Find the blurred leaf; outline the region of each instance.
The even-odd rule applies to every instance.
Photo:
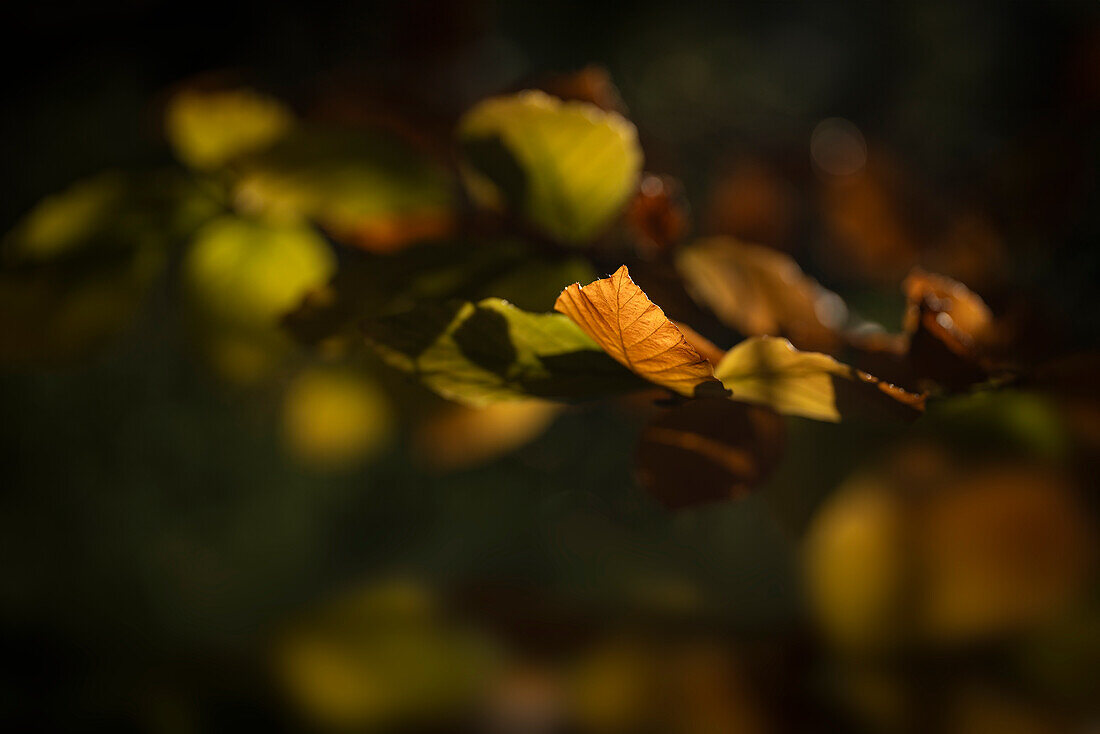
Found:
[[[924,587],[920,596],[922,632],[934,639],[953,640],[995,634],[1044,620],[1066,608],[1089,577],[1096,537],[1071,483],[1058,472],[1046,467],[1009,464],[968,472],[949,484],[921,509],[918,544]]]
[[[23,362],[63,362],[83,356],[120,332],[129,323],[153,281],[163,270],[169,247],[191,232],[198,223],[212,214],[213,205],[180,179],[166,172],[134,174],[107,172],[71,185],[67,190],[42,199],[3,239],[0,249],[0,360]]]
[[[497,652],[487,639],[441,618],[430,595],[417,585],[395,582],[375,585],[323,607],[287,630],[277,642],[275,653],[276,672],[298,706],[314,722],[337,728],[367,728],[371,730],[398,725],[424,725],[435,720],[461,716],[476,703],[498,666]]]
[[[900,168],[880,151],[872,151],[865,168],[850,175],[830,176],[825,179],[821,201],[824,224],[830,236],[831,260],[838,264],[837,275],[854,276],[882,283],[896,282],[917,259],[920,252],[920,241],[911,224],[912,219],[920,220],[920,216],[906,216],[915,211],[926,212],[925,202],[919,202]]]
[[[463,469],[487,463],[525,445],[540,436],[563,410],[559,404],[536,400],[521,400],[513,402],[496,403],[480,408],[453,405],[428,419],[417,431],[415,441],[418,453],[434,468],[445,471]]]
[[[583,102],[566,102],[534,90],[510,96],[489,99],[477,105],[461,119],[458,134],[465,161],[465,180],[473,198],[484,207],[513,209],[546,233],[565,242],[582,242],[597,236],[621,210],[637,185],[642,159],[634,126],[622,116]]]
[[[560,400],[592,398],[637,387],[640,383],[606,354],[567,317],[557,314],[534,314],[523,311],[500,299],[485,299],[477,303],[459,302],[426,305],[412,311],[363,324],[368,339],[389,365],[416,375],[441,396],[472,406],[483,406],[497,401],[536,397]]]
[[[280,316],[296,304],[305,291],[325,282],[335,271],[335,259],[326,241],[307,226],[299,225],[280,225],[230,216],[223,216],[205,225],[195,236],[183,265],[183,276],[190,295],[202,315],[222,323],[248,328],[274,326]]]
[[[686,396],[722,390],[714,377],[714,369],[686,340],[677,328],[631,279],[625,264],[614,275],[583,286],[574,284],[565,289],[554,307],[569,317],[615,359],[642,378]]]
[[[838,490],[816,514],[804,540],[806,584],[811,607],[828,640],[844,648],[862,650],[895,644],[903,632],[906,622],[903,613],[903,595],[909,581],[906,575],[908,559],[904,556],[905,520],[906,508],[903,500],[878,478],[854,477]]]
[[[391,406],[381,389],[363,374],[346,369],[317,367],[305,370],[295,377],[285,393],[283,407],[283,424],[284,438],[292,453],[308,465],[324,470],[337,470],[353,466],[377,453],[392,436]]]
[[[934,448],[909,445],[872,472],[854,477],[830,498],[814,520],[806,540],[808,584],[815,611],[831,641],[857,650],[908,643],[966,644],[1047,622],[1061,613],[1085,589],[1093,562],[1096,533],[1070,480],[1049,465],[1009,461],[983,465],[953,464],[945,453]]]
[[[883,382],[839,362],[826,354],[798,351],[785,339],[770,337],[753,337],[742,342],[730,350],[715,369],[715,374],[732,393],[731,398],[766,405],[783,414],[835,422],[852,417],[911,419],[917,417],[924,408],[924,398]]]
[[[988,374],[983,362],[983,351],[993,336],[993,315],[982,299],[960,283],[949,278],[915,269],[906,279],[903,286],[908,302],[904,328],[910,336],[908,359],[919,375],[930,378],[948,389],[963,389],[986,379]]]
[[[823,288],[814,280],[805,275],[789,255],[766,247],[746,244],[731,238],[708,238],[695,243],[678,253],[677,266],[691,292],[702,304],[708,306],[727,324],[747,336],[769,336],[786,337],[799,348],[813,351],[836,352],[841,342],[839,331],[848,320],[847,308],[839,296]]]
[[[180,160],[189,166],[202,170],[215,169],[240,156],[269,146],[287,133],[294,125],[294,114],[279,101],[248,89],[214,91],[185,90],[175,95],[168,103],[165,122],[167,136]]]
[[[743,497],[768,477],[782,455],[784,446],[784,421],[770,409],[746,405],[719,398],[691,401],[667,411],[646,427],[641,436],[637,454],[638,476],[643,486],[668,508],[679,508],[704,503]]]
[[[415,241],[439,238],[450,234],[454,227],[454,182],[445,168],[398,137],[380,131],[298,130],[266,151],[242,160],[234,197],[239,207],[248,212],[260,212],[280,220],[304,217],[317,222],[336,239],[372,251],[389,252]]]
[[[682,184],[672,177],[644,174],[637,193],[627,208],[624,223],[627,230],[642,253],[653,253],[667,250],[680,243],[687,235],[691,226],[690,209]]]
[[[72,255],[82,249],[95,246],[100,239],[115,239],[109,243],[117,249],[128,249],[136,243],[128,239],[113,238],[112,225],[120,210],[132,202],[126,200],[131,191],[126,176],[117,172],[108,172],[73,184],[64,191],[44,198],[26,215],[4,241],[4,261],[44,262]]]
[[[598,65],[590,65],[571,73],[552,76],[538,87],[553,96],[566,100],[572,100],[590,103],[606,111],[619,113],[625,115],[627,111],[624,102],[607,69]]]
[[[184,259],[182,277],[200,335],[209,358],[224,376],[239,382],[251,382],[264,376],[289,348],[291,342],[279,331],[279,319],[303,298],[305,293],[323,284],[331,277],[335,267],[335,259],[325,239],[303,224],[282,225],[225,215],[206,224],[197,233]]]

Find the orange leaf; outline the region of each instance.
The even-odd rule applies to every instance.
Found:
[[[677,328],[631,279],[625,264],[611,276],[582,287],[576,283],[567,287],[558,298],[554,308],[569,317],[606,352],[633,372],[649,381],[683,395],[699,395],[699,389],[721,391],[721,384],[714,378],[712,365],[692,347]]]

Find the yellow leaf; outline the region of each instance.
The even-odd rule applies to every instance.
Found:
[[[701,388],[719,388],[712,366],[687,341],[680,331],[631,279],[625,264],[609,278],[601,279],[583,287],[576,283],[567,287],[558,298],[554,309],[567,315],[611,356],[644,379],[686,396],[696,395]]]
[[[732,393],[732,399],[766,405],[781,413],[824,421],[836,422],[851,415],[866,417],[916,417],[923,408],[923,397],[909,393],[841,363],[826,354],[798,351],[785,339],[770,337],[753,337],[742,342],[728,352],[715,369],[715,374]]]

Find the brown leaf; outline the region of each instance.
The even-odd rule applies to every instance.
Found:
[[[635,241],[640,251],[644,253],[653,253],[666,250],[680,243],[687,234],[690,227],[690,215],[687,200],[681,184],[673,177],[644,174],[638,192],[626,210],[624,222],[627,230]]]
[[[962,389],[986,379],[989,373],[984,358],[984,350],[993,334],[993,316],[983,300],[962,284],[950,278],[914,269],[902,284],[908,301],[905,328],[910,337],[908,359],[918,374],[931,379],[950,389]]]
[[[608,278],[598,280],[583,287],[576,283],[567,287],[558,298],[554,308],[574,321],[611,356],[644,379],[683,395],[690,396],[699,394],[700,389],[720,391],[722,387],[714,377],[712,365],[692,347],[677,328],[631,279],[625,264]]]
[[[784,336],[799,348],[814,351],[835,352],[841,341],[838,331],[847,319],[847,309],[839,296],[823,288],[813,279],[805,275],[792,258],[771,248],[747,244],[732,238],[716,237],[702,240],[683,250],[676,263],[695,298],[708,306],[728,325],[748,336]]]
[[[637,457],[639,479],[646,489],[667,507],[676,508],[742,497],[768,477],[780,459],[785,441],[784,421],[775,412],[764,408],[714,398],[689,402],[668,411],[648,426],[641,436]]]

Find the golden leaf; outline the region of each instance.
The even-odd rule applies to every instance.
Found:
[[[683,395],[691,396],[708,387],[720,388],[711,365],[687,341],[680,331],[631,279],[625,264],[609,278],[597,280],[583,287],[576,283],[567,287],[558,298],[554,308],[569,317],[610,355],[633,372],[649,381]]]

